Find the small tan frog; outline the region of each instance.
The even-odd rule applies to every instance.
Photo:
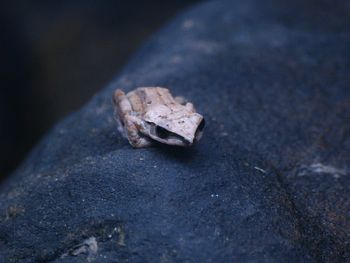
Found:
[[[187,102],[181,97],[173,97],[168,89],[159,87],[140,87],[126,94],[122,90],[118,89],[114,92],[113,100],[115,109],[115,116],[118,123],[118,129],[129,141],[132,146],[136,148],[149,147],[156,141],[169,145],[184,146],[190,146],[201,138],[203,130],[205,124],[203,116],[197,113],[192,103]]]

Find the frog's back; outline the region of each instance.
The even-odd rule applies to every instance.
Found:
[[[141,103],[144,109],[159,104],[170,107],[176,103],[173,97],[170,92],[167,88],[157,87],[139,87],[141,88],[137,88],[134,92],[138,98],[140,104]]]

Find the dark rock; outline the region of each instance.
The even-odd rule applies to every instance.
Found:
[[[350,222],[349,169],[350,127],[349,78],[350,62],[350,6],[344,1],[318,1],[298,2],[271,1],[262,3],[257,1],[227,1],[206,3],[177,17],[171,24],[147,43],[114,81],[81,110],[59,123],[33,151],[16,173],[1,188],[0,258],[10,262],[83,262],[87,260],[99,262],[127,261],[136,262],[187,262],[342,262],[350,260]],[[112,114],[111,95],[115,88],[131,89],[147,85],[167,86],[176,94],[189,98],[206,118],[207,127],[202,141],[192,149],[178,149],[161,146],[147,149],[135,150],[117,133]]]

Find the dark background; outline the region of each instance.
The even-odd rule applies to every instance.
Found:
[[[1,64],[0,125],[0,179],[2,179],[15,168],[44,133],[56,122],[72,111],[77,110],[90,99],[92,95],[110,81],[126,62],[130,56],[142,43],[149,35],[157,30],[177,12],[198,1],[193,0],[149,1],[126,1],[68,0],[54,1],[32,0],[16,0],[3,3],[0,10],[0,25],[1,33],[0,50]]]

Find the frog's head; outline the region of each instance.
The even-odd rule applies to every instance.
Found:
[[[179,104],[176,108],[171,109],[163,105],[158,104],[148,109],[143,118],[143,125],[142,130],[151,138],[162,143],[179,146],[190,146],[201,138],[205,122],[203,116],[190,110],[185,106]]]

